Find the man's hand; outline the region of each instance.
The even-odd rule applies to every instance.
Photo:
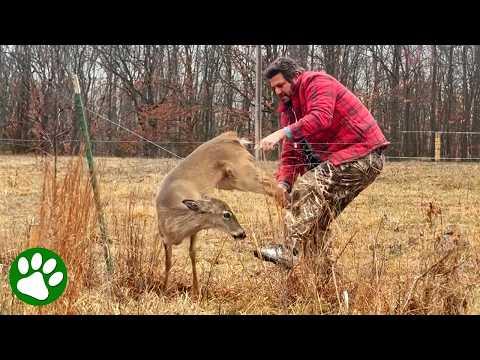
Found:
[[[272,150],[274,146],[286,136],[285,130],[283,128],[269,135],[260,141],[258,147],[263,150],[267,151]]]
[[[283,208],[287,208],[290,203],[290,193],[289,195],[287,188],[283,185],[278,183],[277,187],[276,202]]]

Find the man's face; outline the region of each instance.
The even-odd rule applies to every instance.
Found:
[[[270,84],[272,88],[275,92],[276,94],[283,103],[286,103],[290,101],[290,97],[292,94],[292,89],[291,91],[292,84],[285,79],[282,73],[278,73],[270,79]]]

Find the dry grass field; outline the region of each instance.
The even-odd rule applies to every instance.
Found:
[[[164,262],[163,246],[156,242],[156,221],[153,201],[156,189],[165,173],[175,165],[175,160],[97,158],[101,198],[104,208],[114,262],[114,274],[109,277],[105,269],[92,194],[85,175],[86,167],[82,158],[59,157],[56,177],[52,160],[33,156],[0,156],[0,314],[480,314],[480,164],[466,163],[388,162],[379,178],[347,207],[332,227],[334,261],[328,278],[320,276],[315,261],[303,261],[291,272],[257,260],[252,253],[257,245],[280,241],[281,215],[272,200],[261,195],[237,192],[217,191],[214,195],[228,202],[247,233],[246,240],[236,241],[214,229],[199,233],[197,264],[201,296],[191,297],[191,268],[187,241],[174,249],[169,288],[162,289]],[[42,307],[25,305],[11,293],[8,282],[9,265],[20,251],[31,246],[44,246],[57,251],[67,264],[69,281],[66,291],[56,302]],[[272,172],[276,163],[261,163]]]

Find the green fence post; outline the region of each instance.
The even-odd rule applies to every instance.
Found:
[[[112,257],[109,245],[109,240],[107,234],[107,230],[103,212],[100,201],[100,196],[95,170],[91,144],[81,95],[79,83],[77,75],[73,75],[74,90],[75,96],[75,110],[77,119],[84,137],[86,149],[86,157],[89,169],[91,182],[97,211],[104,254],[108,273],[112,273]]]

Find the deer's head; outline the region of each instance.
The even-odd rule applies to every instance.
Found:
[[[231,235],[235,239],[243,239],[247,236],[244,230],[238,222],[234,214],[228,205],[224,202],[218,199],[204,196],[201,200],[193,200],[187,199],[182,201],[187,208],[199,215],[204,215],[198,217],[198,221],[200,221],[203,228],[215,228]]]

